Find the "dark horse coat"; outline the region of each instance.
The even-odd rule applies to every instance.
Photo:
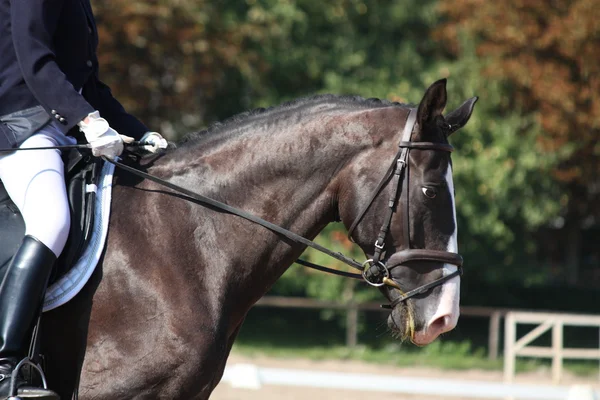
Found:
[[[81,400],[167,399],[172,400],[207,399],[221,378],[230,349],[249,310],[303,251],[305,247],[239,217],[203,206],[156,184],[119,171],[113,194],[113,207],[105,255],[92,280],[72,302],[44,314],[42,330],[50,384],[66,400],[77,386]],[[367,203],[395,156],[409,112],[407,105],[349,97],[318,96],[231,120],[180,145],[152,163],[147,169],[151,174],[256,215],[310,239],[329,223],[339,219],[349,228]],[[410,222],[410,244],[416,248],[456,251],[456,226],[450,153],[425,150],[409,154],[410,215],[399,209],[392,218],[383,261],[389,261],[403,250],[404,220]],[[395,306],[387,322],[391,330],[425,345],[457,324],[460,277],[454,277],[443,285]],[[446,116],[441,115],[446,102],[446,82],[442,79],[428,89],[419,107],[412,141],[448,144],[448,135],[466,123],[472,113],[474,98]],[[385,186],[351,235],[370,259],[392,188]],[[457,271],[455,266],[437,262],[417,262],[391,270],[390,274],[407,291]],[[381,291],[391,300],[400,297],[397,289],[385,288]]]

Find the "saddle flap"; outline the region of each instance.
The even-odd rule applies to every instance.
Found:
[[[71,217],[71,225],[66,245],[56,263],[49,283],[53,282],[69,270],[81,255],[92,234],[94,218],[94,210],[96,198],[96,187],[103,160],[91,156],[83,155],[76,149],[62,156],[65,166],[65,177]],[[25,224],[19,211],[8,195],[4,186],[0,180],[0,282],[4,275],[5,271],[18,248],[25,234]]]
[[[51,282],[65,273],[78,259],[85,247],[92,233],[94,218],[94,210],[96,198],[97,182],[102,163],[101,159],[89,156],[82,156],[77,150],[77,154],[68,156],[70,163],[66,163],[67,169],[66,173],[67,187],[67,192],[71,214],[71,227],[65,248],[58,259]]]
[[[18,249],[22,239],[25,234],[25,225],[20,213],[8,195],[4,186],[0,180],[0,282],[4,275],[10,261]]]

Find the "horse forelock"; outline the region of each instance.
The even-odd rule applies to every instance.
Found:
[[[267,123],[271,124],[286,123],[291,119],[296,120],[313,116],[318,113],[363,110],[390,107],[408,107],[412,105],[376,98],[366,98],[354,95],[344,95],[322,94],[297,99],[267,108],[258,108],[235,115],[223,121],[213,123],[206,129],[188,134],[178,143],[176,147],[186,147],[205,142],[225,134],[246,132],[261,124]]]

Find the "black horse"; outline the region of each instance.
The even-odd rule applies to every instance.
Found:
[[[326,95],[297,100],[281,106],[244,114],[189,138],[148,167],[151,174],[252,213],[307,238],[314,238],[330,221],[341,220],[352,232],[352,237],[370,259],[378,252],[377,268],[390,279],[381,289],[394,306],[388,321],[393,332],[423,346],[456,326],[459,310],[459,279],[456,267],[435,254],[455,254],[457,229],[448,136],[469,121],[476,97],[444,117],[442,113],[446,103],[446,80],[441,80],[430,86],[417,108],[379,100]],[[103,259],[89,284],[73,301],[44,315],[42,328],[49,383],[66,400],[78,389],[79,399],[207,399],[219,381],[232,345],[250,308],[306,248],[261,226],[215,208],[201,206],[149,180],[142,180],[125,171],[117,171],[109,235]],[[384,246],[374,246],[391,199],[396,197],[392,176],[377,188],[393,160],[406,167],[391,219]],[[396,301],[405,292],[447,276],[446,282],[404,301]],[[408,129],[409,143],[401,137],[410,114],[417,117]],[[404,145],[404,160],[395,156],[402,141]],[[418,253],[416,257],[403,257],[408,248]]]

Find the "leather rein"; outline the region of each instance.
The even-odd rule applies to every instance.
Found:
[[[350,227],[348,235],[349,237],[383,188],[393,179],[394,183],[385,218],[376,241],[373,258],[361,263],[338,252],[334,252],[289,230],[265,220],[255,215],[205,196],[108,158],[101,157],[106,161],[126,171],[159,184],[184,195],[195,202],[216,208],[258,224],[295,242],[312,248],[340,261],[362,273],[357,274],[337,270],[299,259],[295,263],[321,271],[351,278],[364,280],[371,286],[380,287],[385,285],[399,290],[401,295],[383,308],[392,308],[410,298],[428,291],[461,274],[463,259],[459,254],[445,251],[422,249],[412,249],[410,245],[408,188],[409,167],[408,158],[410,150],[431,150],[451,152],[455,149],[449,144],[426,142],[410,142],[416,119],[416,110],[411,109],[407,118],[399,148],[393,162],[374,192],[371,198]],[[456,271],[405,293],[390,274],[390,270],[409,262],[418,260],[440,262],[456,265],[458,267]],[[389,267],[381,262],[381,258],[392,217],[403,194],[405,198],[404,249],[393,256],[398,262]]]

